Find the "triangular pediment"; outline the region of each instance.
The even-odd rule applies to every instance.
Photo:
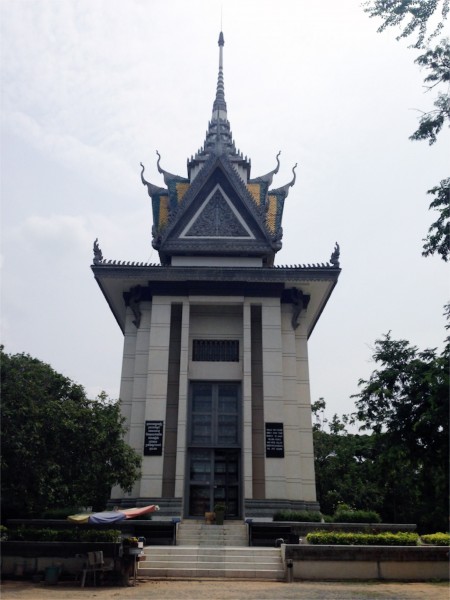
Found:
[[[255,236],[235,206],[218,183],[204,201],[191,219],[181,233],[180,238],[193,240],[194,239],[255,239]]]
[[[251,256],[260,257],[266,264],[272,260],[274,253],[272,236],[265,223],[265,215],[255,203],[246,186],[226,156],[217,156],[210,159],[191,183],[181,203],[171,212],[168,225],[164,231],[157,247],[163,264],[170,263],[170,257],[178,255],[187,256]]]

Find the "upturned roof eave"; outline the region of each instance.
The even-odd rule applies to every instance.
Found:
[[[221,285],[225,295],[230,288],[243,291],[244,295],[246,286],[260,286],[278,291],[292,287],[298,287],[306,291],[316,289],[314,296],[319,300],[308,321],[306,333],[309,338],[334,289],[342,269],[330,265],[267,267],[163,267],[155,265],[142,265],[106,263],[92,265],[91,267],[98,284],[122,332],[125,331],[126,308],[124,294],[135,286],[165,288],[168,284],[170,289],[174,286],[188,295],[200,286],[202,290],[213,290],[212,296],[216,296]],[[200,295],[209,295],[208,291],[202,291]]]
[[[118,261],[105,261],[99,264],[92,264],[91,268],[95,276],[118,277],[149,277],[156,281],[216,280],[269,281],[316,278],[337,280],[342,269],[326,263],[309,265],[288,265],[268,267],[240,267],[208,266],[185,266],[181,267],[152,264],[135,263]]]

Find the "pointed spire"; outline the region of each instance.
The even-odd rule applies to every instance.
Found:
[[[225,99],[223,68],[223,58],[224,36],[221,30],[218,41],[219,49],[219,67],[215,98],[213,104],[212,116],[206,132],[204,144],[197,152],[194,157],[187,161],[188,173],[189,179],[195,178],[202,166],[211,155],[220,156],[226,156],[238,170],[240,176],[245,182],[249,179],[251,167],[250,160],[246,158],[236,149],[227,115],[227,107]]]
[[[225,99],[224,87],[223,66],[223,54],[224,38],[223,33],[221,30],[219,37],[218,43],[219,47],[219,68],[217,86],[216,91],[216,95],[213,106],[213,114],[212,116],[213,120],[221,118],[226,120],[227,116],[226,113],[227,109]]]

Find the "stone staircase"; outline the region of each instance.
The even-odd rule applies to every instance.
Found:
[[[226,521],[223,525],[207,524],[203,521],[195,521],[183,521],[178,525],[177,536],[177,546],[184,546],[215,547],[229,546],[236,547],[248,547],[248,537],[246,525],[240,521]]]
[[[251,547],[247,546],[247,533],[245,524],[241,522],[227,522],[223,525],[207,525],[202,522],[186,521],[179,524],[177,536],[177,546],[149,546],[144,549],[145,559],[138,563],[137,577],[164,578],[225,578],[263,580],[285,580],[285,573],[279,548]]]

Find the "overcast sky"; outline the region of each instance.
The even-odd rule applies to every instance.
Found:
[[[262,175],[275,167],[275,155],[281,150],[281,168],[273,183],[276,188],[290,181],[292,166],[298,161],[297,182],[285,203],[283,248],[276,256],[277,265],[328,262],[336,240],[341,246],[341,277],[310,339],[311,400],[325,397],[329,415],[353,411],[358,379],[369,375],[374,368],[371,358],[374,341],[388,331],[423,348],[441,346],[444,336],[443,304],[448,300],[448,271],[443,260],[421,257],[422,240],[435,215],[429,212],[426,191],[449,175],[450,137],[447,129],[434,146],[407,140],[416,127],[418,115],[432,106],[432,96],[423,93],[423,74],[413,62],[418,53],[395,39],[395,31],[377,34],[377,22],[363,12],[360,0],[188,0],[1,0],[2,134],[2,337],[7,353],[27,352],[84,386],[92,398],[102,389],[115,399],[119,392],[123,336],[90,271],[93,240],[98,237],[105,259],[158,262],[158,256],[151,246],[152,219],[149,196],[140,181],[140,160],[146,164],[146,178],[159,186],[164,183],[156,168],[156,149],[161,153],[163,169],[185,176],[187,160],[203,143],[215,93],[218,68],[218,35],[222,24],[225,38],[224,71],[228,115],[237,147],[252,160],[252,176]]]

